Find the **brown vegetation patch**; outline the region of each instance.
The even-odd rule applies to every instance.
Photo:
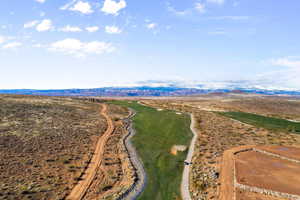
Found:
[[[68,194],[73,186],[78,180],[87,165],[94,149],[96,140],[106,129],[106,123],[99,113],[99,104],[87,102],[77,99],[49,97],[21,96],[0,95],[0,199],[62,199]]]

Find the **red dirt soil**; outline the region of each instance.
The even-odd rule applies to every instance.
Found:
[[[253,151],[248,151],[241,153],[237,154],[235,159],[236,169],[236,174],[238,183],[250,186],[257,187],[280,192],[292,194],[300,195],[299,185],[300,183],[300,164],[266,155],[265,154]]]
[[[300,154],[300,149],[290,147],[276,146],[241,146],[236,148],[231,149],[224,152],[221,168],[221,184],[219,196],[219,200],[228,200],[232,199],[243,200],[255,200],[259,199],[264,200],[277,200],[283,198],[277,198],[270,196],[255,193],[248,191],[243,191],[238,188],[235,188],[234,181],[234,174],[236,174],[236,179],[238,183],[248,186],[296,195],[300,195],[299,185],[300,183],[300,177],[298,176],[300,172],[300,164],[295,162],[290,161],[255,151],[256,149],[283,156],[287,158],[293,157],[295,160],[295,154]]]
[[[291,147],[275,146],[263,146],[259,148],[259,149],[272,153],[282,156],[292,159],[299,160],[300,162],[300,150],[299,148]]]
[[[252,192],[242,190],[238,189],[237,188],[236,195],[236,199],[239,200],[284,200],[281,198],[279,198],[265,195]]]

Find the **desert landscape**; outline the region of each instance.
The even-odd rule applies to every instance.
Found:
[[[0,200],[300,200],[300,13],[300,1],[262,0],[84,0],[2,0],[0,9]]]
[[[192,199],[218,199],[222,200],[237,199],[241,200],[264,199],[298,199],[298,178],[300,153],[299,116],[300,102],[296,99],[268,97],[233,93],[225,95],[213,94],[196,97],[156,98],[82,98],[0,95],[1,115],[1,146],[1,183],[0,199],[64,199],[68,200],[83,199]],[[195,135],[192,142],[192,130]]]

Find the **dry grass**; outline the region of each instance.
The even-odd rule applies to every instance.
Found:
[[[104,132],[106,128],[106,123],[99,113],[99,105],[95,103],[91,103],[76,99],[20,96],[14,96],[2,95],[0,98],[0,199],[61,199],[69,192],[80,176],[88,162],[94,149],[96,138]]]

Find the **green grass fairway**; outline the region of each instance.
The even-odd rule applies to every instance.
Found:
[[[290,121],[283,119],[268,117],[263,116],[249,113],[239,112],[226,112],[222,113],[219,113],[223,115],[242,122],[253,125],[258,127],[262,127],[267,129],[285,131],[292,132],[300,134],[300,123]]]
[[[180,199],[180,186],[184,164],[183,163],[188,152],[182,152],[175,156],[170,154],[171,147],[174,145],[185,145],[189,146],[192,136],[190,129],[190,115],[178,115],[172,111],[158,111],[155,109],[141,105],[135,102],[130,103],[123,101],[115,101],[111,103],[133,108],[137,113],[133,120],[137,134],[134,136],[132,141],[137,150],[139,155],[143,161],[144,166],[147,174],[147,184],[145,190],[139,199],[142,200],[169,200]]]

